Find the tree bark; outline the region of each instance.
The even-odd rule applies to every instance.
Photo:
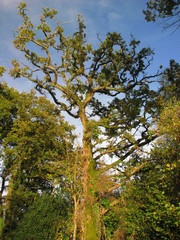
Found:
[[[99,225],[97,220],[100,218],[96,215],[98,215],[98,211],[96,211],[95,204],[94,188],[95,180],[95,166],[92,154],[92,142],[91,144],[92,137],[92,133],[90,125],[85,113],[81,115],[80,116],[83,127],[83,172],[82,183],[84,195],[83,218],[81,222],[82,223],[83,235],[83,240],[97,240],[99,239],[98,235],[98,225]]]
[[[4,203],[3,193],[5,188],[5,181],[6,177],[4,176],[2,176],[2,180],[0,181],[2,181],[1,185],[0,198],[0,206],[1,204],[0,208],[1,206],[0,213],[0,217],[3,217],[4,219],[3,213],[4,215],[3,211],[3,207]]]

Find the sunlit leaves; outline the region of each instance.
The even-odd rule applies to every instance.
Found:
[[[57,13],[57,10],[53,9],[51,10],[48,8],[43,8],[43,15],[46,19],[47,18],[49,17],[50,19],[54,18]]]
[[[4,72],[6,71],[6,68],[4,66],[0,66],[0,77],[2,77]]]
[[[68,125],[64,124],[62,127],[63,121],[58,113],[58,109],[54,108],[53,105],[43,98],[39,99],[35,97],[33,91],[29,96],[25,94],[21,94],[19,101],[21,108],[18,108],[17,115],[19,118],[14,121],[13,127],[8,136],[4,141],[5,150],[6,154],[6,158],[15,159],[10,164],[6,164],[10,166],[15,164],[16,168],[20,165],[19,173],[29,178],[34,174],[40,177],[43,172],[51,173],[55,170],[53,161],[59,161],[64,158],[65,153],[62,149],[65,149],[65,138],[68,142],[68,133],[71,128],[68,129]],[[60,148],[62,153],[62,155],[59,155]],[[52,170],[48,169],[46,168],[52,168]],[[67,133],[64,133],[66,129]],[[32,170],[29,172],[30,168]],[[20,181],[25,181],[21,179]]]
[[[180,135],[180,102],[176,100],[171,100],[171,102],[165,106],[160,116],[159,125],[159,130],[161,134],[165,134],[171,137],[172,137],[173,140],[178,140]]]
[[[2,177],[7,181],[9,181],[8,193],[6,197],[6,211],[8,214],[5,225],[4,231],[12,225],[11,229],[15,228],[19,222],[20,219],[37,195],[45,193],[51,194],[55,194],[57,186],[63,186],[60,190],[68,188],[65,182],[69,180],[65,171],[70,161],[74,161],[70,158],[67,158],[67,154],[72,156],[73,144],[75,136],[72,133],[73,128],[63,119],[58,108],[44,97],[37,97],[34,90],[29,93],[19,93],[13,89],[9,89],[7,85],[1,83],[0,88],[1,97],[0,106],[0,131],[1,149],[3,152],[2,160],[3,168]]]

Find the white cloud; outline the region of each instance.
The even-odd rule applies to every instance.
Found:
[[[12,10],[16,10],[17,8],[17,7],[21,1],[22,0],[0,0],[0,9],[3,10],[9,10],[7,11]]]
[[[100,0],[99,5],[103,7],[107,7],[110,3],[110,1],[108,0]]]
[[[111,22],[115,22],[123,19],[123,17],[119,15],[119,14],[114,12],[110,12],[108,15],[108,20]]]

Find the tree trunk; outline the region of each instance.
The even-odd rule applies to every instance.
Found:
[[[2,176],[1,184],[0,199],[0,217],[3,217],[4,219],[3,213],[4,215],[3,208],[4,204],[4,200],[3,195],[5,187],[5,176]]]
[[[95,170],[95,166],[92,154],[92,143],[91,145],[92,137],[92,133],[91,128],[87,119],[85,115],[84,114],[81,118],[81,119],[83,126],[83,172],[82,183],[84,195],[83,218],[81,222],[82,222],[83,236],[81,239],[86,240],[96,240],[100,239],[99,236],[99,216],[98,209],[96,203],[94,194],[95,190],[94,188],[95,186],[95,178],[96,174]]]
[[[100,227],[99,220],[99,215],[98,206],[96,203],[95,194],[94,196],[95,190],[95,172],[93,160],[89,163],[88,172],[88,176],[89,176],[87,184],[87,194],[85,200],[85,231],[86,229],[85,236],[85,240],[98,240],[99,238],[99,231]]]

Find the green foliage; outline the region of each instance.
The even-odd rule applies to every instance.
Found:
[[[52,188],[50,181],[53,182],[54,174],[58,177],[61,173],[56,171],[60,166],[66,154],[66,142],[72,136],[71,141],[73,141],[73,136],[70,132],[71,128],[68,124],[64,122],[62,117],[61,117],[57,108],[43,97],[37,98],[33,91],[29,94],[22,93],[17,100],[16,98],[17,119],[13,119],[13,125],[7,136],[3,140],[3,144],[5,155],[4,161],[6,168],[11,169],[11,173],[15,182],[14,187],[22,185],[34,190],[33,191],[44,190],[49,187]]]
[[[34,200],[36,196],[37,195],[30,191],[28,191],[24,188],[21,187],[14,191],[10,194],[10,193],[7,194],[6,199],[5,213],[4,217],[5,217],[4,225],[2,231],[2,238],[5,239],[9,239],[9,237],[16,228],[18,224],[22,218],[24,214],[27,210]],[[9,186],[9,188],[11,187],[13,186]]]
[[[103,219],[106,231],[106,236],[108,240],[112,239],[113,237],[114,232],[115,232],[118,227],[119,221],[119,213],[116,211],[110,210],[112,211],[110,211],[105,215]],[[123,228],[122,224],[121,226],[121,230]]]
[[[171,138],[171,140],[176,142],[179,143],[180,127],[180,117],[179,119],[180,113],[180,101],[179,101],[175,99],[173,101],[172,99],[169,103],[165,104],[164,103],[164,107],[160,115],[160,118],[158,122],[159,131],[161,135],[166,134],[166,136],[172,137]],[[167,140],[167,137],[166,138]]]
[[[58,239],[67,239],[67,240],[71,238],[72,227],[70,223],[71,219],[70,210],[70,208],[72,212],[72,207],[71,203],[64,199],[59,195],[54,196],[50,196],[42,196],[37,198],[31,205],[28,209],[19,223],[16,230],[12,232],[8,239],[19,240],[32,239],[36,240],[53,239],[51,240]]]
[[[110,204],[110,203],[109,199],[105,198],[101,198],[101,202],[100,202],[103,207],[107,209],[109,208]]]
[[[2,142],[2,139],[6,137],[8,133],[11,129],[13,124],[13,121],[16,116],[17,112],[17,105],[16,107],[18,93],[13,89],[8,88],[6,84],[2,84],[1,82],[0,87],[0,142]]]
[[[145,13],[145,18],[148,22],[150,21],[154,22],[159,18],[170,20],[165,22],[165,27],[175,27],[177,30],[179,27],[179,20],[180,22],[179,13],[179,0],[151,0],[146,3],[147,7],[147,10],[143,10],[144,15]]]
[[[156,174],[161,174],[161,181],[159,184],[164,192],[168,194],[169,198],[171,202],[177,204],[178,200],[180,196],[180,187],[179,189],[180,184],[179,180],[180,170],[180,137],[179,139],[180,133],[180,121],[179,117],[180,111],[180,101],[174,100],[164,105],[160,118],[158,122],[159,132],[162,136],[157,142],[157,144],[152,152],[152,158],[156,159],[155,165],[156,163]]]
[[[73,128],[65,122],[57,107],[45,98],[36,96],[34,90],[27,94],[28,93],[19,93],[13,89],[8,88],[7,84],[1,84],[0,87],[1,94],[0,111],[0,124],[2,160],[2,177],[7,181],[9,181],[8,192],[6,198],[6,217],[3,232],[5,237],[15,229],[29,207],[38,195],[43,193],[54,194],[56,191],[56,186],[62,186],[64,196],[66,195],[65,190],[69,191],[66,183],[67,179],[65,172],[68,162],[64,163],[67,158],[67,153],[72,157],[73,143],[75,137],[72,133]],[[1,195],[6,188],[2,186]]]
[[[3,74],[6,70],[4,66],[0,66],[0,77],[4,76],[3,75]]]
[[[3,226],[3,222],[4,222],[2,217],[0,217],[0,235],[2,232]]]
[[[148,163],[139,172],[135,174],[132,180],[125,187],[121,189],[121,193],[119,196],[118,206],[111,207],[106,206],[109,211],[105,214],[104,221],[106,228],[106,234],[109,239],[150,239],[179,239],[180,237],[179,231],[180,221],[180,207],[179,203],[180,195],[180,181],[179,183],[180,175],[180,154],[180,143],[180,123],[179,118],[180,114],[179,101],[175,99],[163,103],[159,118],[156,122],[157,126],[156,127],[160,138],[154,144]],[[140,161],[139,157],[138,157],[136,161]]]
[[[121,207],[124,211],[123,216],[124,214],[124,224],[126,232],[127,239],[131,239],[132,235],[135,239],[178,239],[180,236],[178,231],[180,222],[179,213],[180,207],[179,205],[175,206],[175,205],[169,202],[169,198],[162,192],[158,189],[157,182],[153,179],[148,182],[146,178],[146,182],[141,182],[140,185],[131,186],[127,191],[125,195],[126,208]],[[152,178],[152,175],[148,176]],[[152,181],[154,180],[154,184]]]
[[[120,232],[121,225],[123,224],[127,239],[150,239],[179,239],[180,237],[179,233],[180,219],[180,207],[179,203],[180,193],[180,184],[179,180],[180,172],[180,163],[179,161],[180,157],[179,152],[180,154],[179,134],[180,128],[179,113],[180,115],[179,101],[174,100],[165,104],[160,116],[158,123],[158,129],[160,136],[151,152],[151,156],[147,165],[139,173],[135,175],[133,180],[121,194],[119,203],[120,215],[124,218],[119,219],[118,227],[115,233],[118,234],[118,228]]]
[[[162,77],[160,82],[161,86],[159,90],[159,91],[163,97],[163,100],[166,101],[175,98],[178,100],[180,99],[180,83],[179,78],[180,80],[180,67],[179,63],[178,63],[171,59],[169,68],[165,69],[164,75]]]

